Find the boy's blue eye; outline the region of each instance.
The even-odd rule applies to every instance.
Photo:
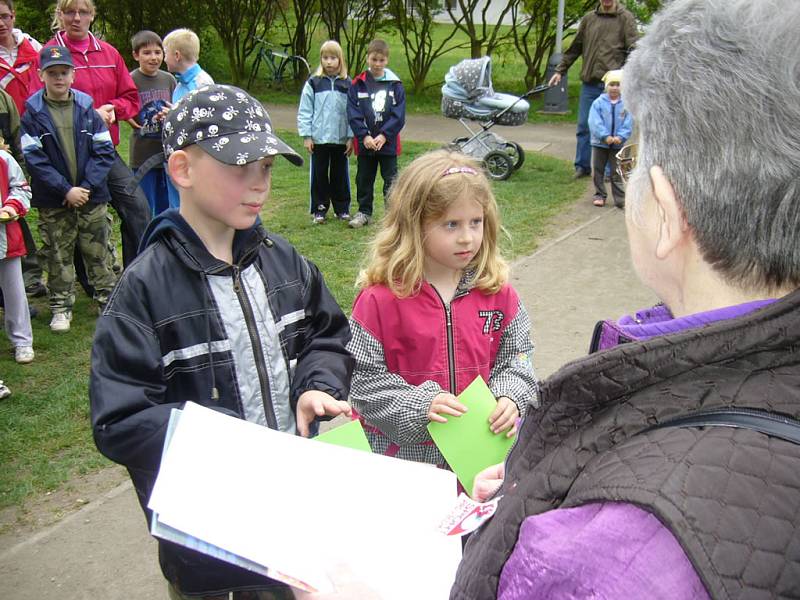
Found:
[[[445,222],[445,227],[449,229],[453,229],[457,227],[457,222],[455,221],[449,221]]]

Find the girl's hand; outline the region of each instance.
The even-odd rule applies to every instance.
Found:
[[[491,466],[478,473],[474,479],[471,497],[478,502],[484,502],[496,492],[504,481],[504,462]]]
[[[352,410],[350,406],[347,402],[337,400],[327,393],[317,390],[307,390],[299,397],[296,409],[296,419],[298,432],[304,437],[308,437],[309,433],[309,425],[313,422],[315,418],[325,416],[337,416],[341,414],[351,415]]]
[[[310,138],[304,138],[304,146],[306,150],[310,153],[313,153],[314,148],[314,144],[313,139],[309,137]]]
[[[458,417],[462,415],[467,411],[467,407],[460,403],[453,394],[446,392],[441,392],[435,396],[429,408],[428,417],[429,421],[433,421],[441,423],[447,423],[447,418],[441,415],[445,414]]]
[[[353,140],[354,139],[348,139],[346,143],[345,154],[348,157],[352,155],[354,147]]]
[[[18,214],[14,207],[10,205],[0,208],[0,217],[7,214],[6,219],[8,220],[12,220],[16,218]]]
[[[497,406],[490,416],[489,421],[490,429],[496,434],[509,430],[505,437],[513,437],[516,432],[516,422],[519,417],[519,411],[515,403],[507,397],[499,397],[497,400]]]
[[[609,146],[614,144],[614,140],[615,138],[611,136],[607,136],[605,139],[605,143]]]

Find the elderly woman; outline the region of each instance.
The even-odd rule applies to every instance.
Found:
[[[112,46],[94,36],[89,29],[95,17],[95,6],[92,0],[57,0],[52,27],[57,30],[53,39],[47,42],[46,46],[59,45],[69,48],[76,68],[73,87],[90,95],[97,111],[107,124],[115,146],[119,144],[119,122],[134,117],[139,111],[138,91],[119,52]],[[107,180],[112,205],[121,219],[123,263],[127,266],[136,256],[140,239],[149,221],[150,216],[149,205],[141,190],[137,188],[133,194],[125,191],[134,177],[118,153]]]
[[[655,20],[626,65],[625,100],[639,127],[638,157],[627,186],[626,217],[633,261],[638,275],[665,303],[614,323],[604,323],[595,336],[598,352],[567,365],[541,385],[541,409],[529,413],[506,465],[484,474],[477,495],[485,497],[492,478],[502,479],[498,512],[469,542],[450,598],[735,598],[800,597],[800,444],[800,311],[800,45],[785,42],[800,32],[800,3],[775,0],[673,0]]]

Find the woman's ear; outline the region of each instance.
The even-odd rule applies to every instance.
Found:
[[[190,154],[184,150],[176,150],[170,156],[167,163],[167,168],[169,175],[176,187],[183,188],[188,188],[192,187],[192,179],[191,181],[192,171],[191,164],[192,158]]]
[[[656,246],[656,256],[661,259],[665,258],[679,246],[686,241],[690,235],[689,228],[684,215],[683,209],[678,200],[673,186],[659,166],[653,166],[650,170],[650,175],[659,221],[658,225],[659,229],[658,240]]]

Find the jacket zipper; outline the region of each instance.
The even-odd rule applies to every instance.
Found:
[[[447,344],[448,364],[448,372],[450,389],[450,393],[455,394],[457,389],[455,371],[455,362],[454,345],[452,327],[452,315],[450,305],[446,304],[436,288],[431,286],[440,300],[445,311]]]
[[[241,284],[239,265],[233,265],[233,287],[242,308],[255,358],[255,363],[262,394],[262,400],[268,427],[272,429],[278,429],[277,420],[274,413],[268,377],[264,370],[265,358],[258,334],[253,311],[248,297]]]

